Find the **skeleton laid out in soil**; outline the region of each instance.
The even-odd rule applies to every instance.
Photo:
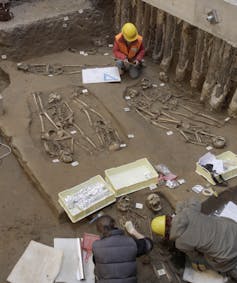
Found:
[[[22,71],[26,73],[31,73],[41,75],[48,76],[67,75],[76,74],[81,73],[82,68],[89,67],[94,67],[95,65],[82,64],[76,65],[71,65],[51,64],[33,64],[21,63],[17,63],[17,70]],[[104,64],[100,66],[110,66],[110,64]]]
[[[79,88],[79,93],[76,89],[73,94],[73,99],[79,108],[81,112],[83,112],[87,118],[90,126],[95,132],[99,145],[100,149],[101,147],[103,148],[107,147],[110,151],[119,150],[121,142],[121,138],[117,130],[113,127],[112,123],[108,120],[100,113],[94,109],[84,101],[80,98],[81,94],[81,92]]]
[[[216,148],[223,148],[226,143],[226,138],[211,133],[207,127],[221,127],[223,123],[211,116],[194,109],[188,106],[184,105],[184,101],[183,95],[176,95],[165,92],[164,87],[159,92],[158,86],[154,84],[148,79],[142,79],[139,83],[131,87],[129,87],[125,90],[124,97],[127,101],[128,106],[136,111],[139,115],[152,124],[160,128],[168,131],[173,129],[180,133],[186,142],[202,146],[212,145]],[[189,102],[193,104],[193,101]],[[186,101],[188,103],[187,98]]]
[[[71,65],[51,64],[34,64],[18,63],[17,65],[17,69],[22,71],[30,73],[39,74],[47,76],[59,75],[64,74],[70,74],[81,73],[81,68],[85,66],[81,65]]]
[[[119,134],[113,127],[110,121],[106,120],[103,115],[91,107],[80,98],[79,99],[78,91],[73,92],[73,101],[79,111],[73,111],[69,103],[64,100],[61,95],[56,92],[51,92],[47,98],[47,102],[43,103],[43,99],[46,95],[40,92],[32,93],[32,97],[37,110],[41,126],[41,140],[43,144],[45,152],[50,155],[50,157],[56,158],[65,163],[70,163],[73,161],[75,153],[75,145],[80,148],[91,154],[97,151],[106,149],[106,148],[112,151],[120,149],[121,140]],[[77,122],[78,118],[78,112],[84,113],[89,122],[89,125],[92,130],[93,137],[91,137],[86,133],[82,127],[84,125],[79,125],[80,121]]]

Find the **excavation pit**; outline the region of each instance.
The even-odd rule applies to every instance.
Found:
[[[155,127],[132,110],[129,112],[123,111],[127,104],[123,97],[126,88],[134,84],[128,77],[120,84],[94,84],[82,86],[81,74],[61,75],[50,77],[37,74],[25,73],[17,69],[16,62],[4,62],[4,68],[10,75],[11,83],[3,92],[7,112],[1,119],[1,128],[5,135],[11,139],[12,146],[21,164],[36,184],[47,201],[59,215],[63,212],[58,203],[58,193],[82,182],[98,174],[104,176],[104,170],[113,167],[128,163],[143,157],[147,157],[153,165],[160,163],[164,163],[174,172],[187,181],[187,182],[176,190],[172,190],[165,187],[160,189],[174,206],[177,201],[193,195],[191,191],[187,192],[191,186],[204,181],[194,173],[196,160],[206,151],[205,147],[185,143],[180,135],[174,131],[174,135],[168,136],[166,130]],[[41,92],[44,105],[47,105],[47,100],[50,93],[58,93],[62,95],[75,111],[82,115],[78,122],[85,132],[90,133],[92,139],[96,141],[96,133],[88,132],[89,122],[84,114],[80,112],[80,108],[76,110],[77,104],[73,100],[73,92],[79,89],[79,97],[88,104],[111,120],[122,137],[123,143],[127,143],[127,147],[119,151],[99,150],[91,154],[81,149],[74,155],[74,161],[78,161],[79,165],[75,167],[62,162],[53,163],[53,158],[44,152],[42,142],[40,138],[41,132],[39,116],[31,94]],[[28,64],[44,63],[53,64],[58,63],[68,65],[75,63],[101,66],[105,64],[114,64],[110,56],[105,56],[100,53],[86,56],[66,51],[61,53],[54,54],[28,60]],[[170,85],[160,86],[160,82],[156,78],[156,66],[148,61],[149,66],[144,71],[143,76],[150,79],[153,83],[158,85],[156,92],[180,95],[180,90]],[[231,137],[236,122],[232,121],[223,127],[214,129],[218,135],[227,135],[228,147],[234,151],[235,144]],[[208,113],[223,121],[225,116],[221,114]],[[88,90],[88,94],[81,94],[81,88]],[[127,134],[134,134],[134,139],[128,139]],[[110,53],[111,49],[102,49]],[[213,152],[220,152],[218,149]]]
[[[7,113],[0,119],[0,127],[5,136],[10,140],[15,154],[23,167],[49,204],[59,216],[64,213],[58,203],[58,193],[74,186],[98,174],[104,176],[104,170],[131,162],[144,157],[148,158],[153,165],[160,163],[166,164],[172,171],[187,182],[174,190],[164,187],[158,188],[174,207],[177,201],[194,196],[204,200],[204,195],[197,195],[189,189],[196,184],[207,184],[202,178],[195,174],[195,163],[206,151],[205,147],[184,142],[174,126],[169,125],[169,130],[158,127],[140,115],[132,108],[127,113],[124,109],[128,107],[124,94],[126,89],[133,86],[135,82],[124,76],[122,84],[94,84],[82,86],[81,73],[69,74],[61,74],[50,76],[17,70],[17,62],[21,61],[26,64],[75,65],[81,65],[81,68],[98,67],[108,65],[113,66],[112,51],[107,45],[113,43],[111,24],[107,26],[100,8],[95,13],[95,7],[88,1],[73,1],[69,12],[63,2],[59,0],[63,8],[45,19],[25,18],[25,24],[20,26],[16,16],[15,22],[5,23],[5,38],[6,46],[0,46],[1,53],[7,55],[7,60],[3,60],[1,66],[4,72],[8,74],[11,82],[2,92]],[[51,156],[45,152],[41,138],[41,130],[39,114],[32,98],[32,93],[41,93],[43,102],[48,111],[47,101],[50,93],[58,93],[72,106],[73,110],[78,112],[77,124],[89,135],[92,140],[96,142],[96,133],[90,130],[88,117],[82,113],[80,107],[76,110],[72,96],[75,89],[88,89],[88,94],[81,95],[82,100],[104,115],[111,121],[121,136],[121,142],[125,143],[127,147],[118,151],[109,151],[107,147],[91,153],[82,148],[76,150],[72,161],[78,161],[78,165],[74,167],[63,162],[52,162],[61,158]],[[226,113],[211,113],[200,104],[197,96],[186,86],[171,81],[164,84],[158,79],[158,74],[162,70],[147,57],[146,62],[147,66],[144,70],[141,78],[147,78],[154,86],[154,95],[175,98],[182,104],[209,115],[220,121],[223,125],[212,129],[216,134],[227,138],[227,147],[223,150],[213,149],[213,153],[218,154],[225,150],[237,151],[235,140],[236,120],[231,120],[225,124]],[[16,7],[14,13],[21,9],[21,5]],[[217,188],[218,192],[222,192],[224,188]],[[170,135],[166,134],[170,130],[174,132]],[[235,183],[234,178],[229,184]],[[140,78],[136,83],[141,84]],[[15,35],[18,30],[21,34]],[[129,139],[128,135],[135,137]],[[208,130],[208,126],[202,126]],[[47,131],[53,130],[49,127]],[[84,147],[88,145],[83,142]]]

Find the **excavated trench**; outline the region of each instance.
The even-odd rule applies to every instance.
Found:
[[[156,63],[155,67],[151,64],[157,80],[169,82],[190,95],[189,100],[194,96],[197,104],[197,98],[214,110],[229,111],[230,116],[237,114],[237,93],[236,88],[237,84],[236,67],[236,49],[226,42],[211,35],[140,0],[128,1],[123,0],[117,1],[84,1],[70,0],[70,5],[66,5],[63,0],[39,0],[35,1],[14,1],[18,4],[13,7],[14,21],[3,24],[0,28],[0,54],[4,54],[11,63],[5,65],[4,70],[15,68],[15,63],[20,61],[35,60],[39,63],[43,63],[40,57],[51,53],[53,58],[57,60],[57,53],[69,49],[78,53],[79,50],[104,47],[113,41],[113,34],[119,31],[125,22],[130,21],[137,25],[139,32],[143,35],[148,57]],[[8,130],[4,132],[8,138],[14,136],[13,145],[16,153],[21,163],[27,172],[42,191],[48,186],[46,197],[50,195],[49,202],[56,207],[57,213],[63,212],[57,205],[57,193],[62,190],[80,182],[72,173],[68,173],[69,181],[65,180],[57,182],[51,179],[51,174],[46,178],[41,171],[40,165],[36,164],[34,158],[29,159],[29,149],[39,154],[40,143],[38,131],[40,127],[38,122],[28,120],[29,116],[37,116],[36,112],[23,116],[20,120],[25,128],[30,129],[27,133],[15,128],[15,115],[10,116],[10,121],[3,121],[10,125]],[[15,69],[13,73],[15,86],[19,83],[19,92],[26,92],[24,83],[30,80],[34,81],[27,91],[36,91],[35,86],[40,90],[41,85],[43,92],[54,91],[57,87],[50,82],[40,78],[37,83],[36,75],[29,75],[29,79],[22,76],[23,84]],[[0,69],[0,93],[10,84],[10,79],[6,72]],[[117,157],[121,164],[140,157],[140,155],[131,151],[131,155],[123,153]],[[85,163],[85,169],[82,174],[84,179],[88,178],[90,165],[95,161],[89,158]],[[14,88],[7,102],[13,104],[12,113],[16,107],[12,98],[16,96]],[[27,103],[20,101],[21,113],[29,111],[26,105],[29,101],[27,96]],[[30,146],[24,146],[24,142],[17,138],[30,133],[30,137],[26,139]],[[40,152],[40,156],[50,169],[45,171],[52,170],[46,155]],[[55,1],[59,7],[56,13],[54,9],[45,8]],[[116,104],[108,101],[105,97],[103,103],[108,103],[107,108]],[[104,157],[100,155],[105,170],[108,166]],[[59,84],[61,88],[67,86],[61,82],[55,80],[55,84]],[[59,175],[63,172],[67,174],[66,170],[59,171],[55,170],[54,174]],[[101,172],[99,164],[96,168],[96,174]],[[114,157],[108,157],[108,163],[112,163]],[[109,87],[101,92],[110,92]],[[34,170],[38,172],[38,176],[34,176]],[[97,88],[91,92],[100,92]],[[116,117],[121,117],[119,110]],[[78,81],[74,80],[74,84],[78,85]],[[59,55],[58,58],[62,59],[63,55]],[[141,140],[146,138],[145,133]],[[55,61],[49,63],[61,63]],[[124,124],[128,122],[124,118]],[[197,156],[202,154],[198,151]],[[145,149],[143,154],[147,154]],[[45,1],[46,5],[42,5]],[[111,92],[115,91],[111,88]]]
[[[128,1],[124,0],[96,0],[86,1],[70,0],[66,1],[56,0],[57,5],[64,2],[73,9],[69,9],[64,6],[61,11],[55,14],[40,6],[39,13],[33,6],[45,2],[40,0],[25,1],[15,0],[13,11],[15,15],[15,21],[0,25],[0,55],[6,55],[11,64],[4,66],[4,70],[0,68],[0,93],[10,87],[11,79],[7,73],[9,67],[12,72],[16,62],[25,61],[34,57],[39,64],[41,58],[37,61],[38,57],[70,49],[80,50],[106,46],[112,42],[114,33],[119,31],[123,22],[132,21],[137,25],[139,32],[143,35],[148,55],[157,65],[157,72],[156,77],[164,81],[169,81],[197,97],[214,110],[228,111],[233,116],[237,114],[237,98],[236,49],[225,42],[162,11],[139,0]],[[148,124],[134,116],[128,116],[116,108],[121,107],[121,89],[117,90],[110,85],[101,90],[96,86],[91,88],[93,93],[97,92],[106,104],[105,112],[109,109],[116,109],[116,115],[123,120],[123,124],[136,133],[133,145],[126,151],[93,157],[87,156],[80,161],[79,171],[75,171],[64,164],[52,165],[45,153],[40,150],[41,145],[38,133],[39,121],[35,111],[22,117],[18,116],[15,98],[24,113],[28,111],[29,97],[22,95],[27,91],[37,91],[31,86],[36,86],[41,91],[47,92],[65,88],[65,95],[68,99],[69,88],[62,75],[62,82],[54,78],[49,82],[41,77],[37,83],[36,75],[20,77],[15,69],[13,73],[14,86],[19,87],[19,91],[12,89],[8,92],[6,97],[10,117],[3,117],[10,126],[4,133],[8,138],[12,137],[13,149],[22,166],[50,205],[55,209],[58,215],[62,215],[62,211],[57,206],[57,193],[63,189],[68,188],[85,180],[111,166],[120,165],[142,157],[145,153],[155,162],[168,162],[181,176],[191,169],[191,163],[204,153],[199,149],[192,149],[178,140],[171,139],[168,143],[166,137],[154,135],[155,127],[150,133]],[[224,194],[219,198],[220,204],[214,197],[205,202],[203,208],[205,213],[209,213],[235,195],[234,189]],[[150,266],[139,263],[139,282],[158,282]],[[133,195],[134,201],[142,202],[150,191],[143,190]],[[163,213],[170,213],[171,209],[168,203],[166,194],[162,195]],[[26,13],[19,16],[21,5],[32,5],[32,9],[27,12],[27,6],[24,6]],[[180,194],[180,198],[191,197],[187,189],[183,189]],[[56,59],[65,56],[56,54],[50,59],[42,57],[54,64]],[[147,233],[148,229],[147,223],[139,227],[143,233]],[[164,250],[160,249],[154,252],[154,262],[158,261],[156,257]],[[14,126],[16,115],[19,120],[19,128]],[[192,155],[192,159],[187,159],[188,166],[185,161],[186,155]],[[113,213],[116,209],[112,211],[111,207],[106,208],[107,213]],[[70,59],[73,54],[67,55],[73,65],[74,56]],[[187,180],[196,174],[191,173],[187,175]],[[194,177],[193,185],[200,180]],[[20,131],[20,125],[28,130]],[[78,86],[78,81],[74,79],[73,83]],[[164,149],[158,147],[167,143]],[[85,227],[73,226],[81,230]],[[143,127],[142,134],[137,130]],[[171,194],[176,194],[175,190],[171,190]],[[170,254],[163,254],[167,259]],[[23,85],[30,84],[29,89]],[[28,116],[35,118],[29,121]],[[47,4],[54,1],[46,0]],[[30,17],[31,13],[37,18]],[[165,278],[160,282],[167,282]],[[135,125],[134,120],[139,120]],[[30,155],[31,150],[31,159],[27,159]],[[79,158],[83,155],[78,153]],[[138,221],[142,222],[139,216]]]

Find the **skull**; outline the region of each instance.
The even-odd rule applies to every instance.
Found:
[[[157,212],[161,210],[162,209],[160,201],[160,198],[158,194],[154,193],[150,194],[149,194],[146,200],[146,203],[147,207],[151,209],[152,211]]]

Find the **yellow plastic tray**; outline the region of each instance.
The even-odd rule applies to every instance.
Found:
[[[237,155],[234,153],[230,151],[227,151],[215,157],[218,159],[223,160],[224,164],[224,166],[228,166],[228,169],[221,174],[224,180],[228,180],[232,178],[237,176]],[[196,173],[204,177],[207,181],[213,185],[216,185],[216,182],[213,180],[211,175],[209,171],[203,167],[197,162],[196,165]],[[218,179],[218,176],[215,177]]]
[[[105,170],[105,178],[106,182],[110,185],[115,192],[116,197],[118,197],[130,193],[137,191],[150,186],[150,185],[157,184],[158,180],[158,174],[150,163],[146,158],[143,158],[131,163],[118,167]]]
[[[63,191],[58,194],[59,199],[58,201],[59,203],[63,208],[72,222],[74,223],[101,209],[116,201],[115,195],[114,192],[110,186],[110,185],[105,182],[103,178],[99,175],[98,175],[83,183],[73,187],[70,189]],[[96,183],[101,183],[105,185],[107,189],[111,192],[108,196],[94,204],[88,208],[84,210],[81,210],[78,208],[69,209],[66,204],[65,199],[67,196],[72,195],[79,191],[86,186],[88,186]]]

